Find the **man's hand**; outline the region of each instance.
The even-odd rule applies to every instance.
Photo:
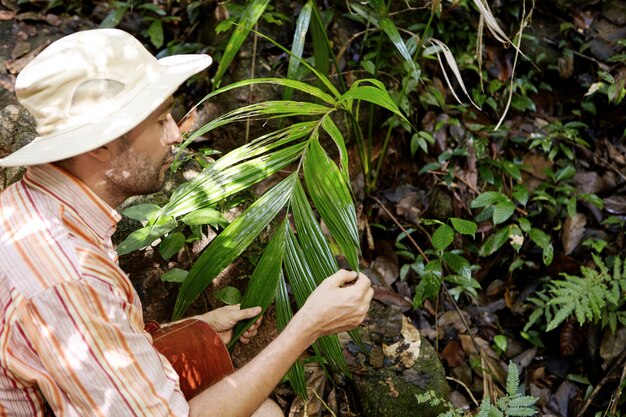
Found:
[[[214,310],[197,317],[209,324],[218,334],[226,345],[231,341],[233,334],[233,329],[238,322],[243,320],[252,318],[260,314],[262,311],[261,307],[254,307],[246,309],[241,309],[239,304],[222,307]],[[261,316],[238,340],[244,344],[249,342],[250,338],[254,337],[263,318]]]
[[[340,269],[338,272],[325,279],[309,297],[304,305],[294,318],[298,317],[302,325],[308,327],[316,337],[348,330],[356,327],[363,321],[368,310],[373,294],[370,281],[364,274]]]

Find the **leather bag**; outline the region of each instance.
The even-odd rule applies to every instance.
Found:
[[[170,362],[180,378],[180,388],[188,401],[196,395],[234,371],[233,365],[228,351],[219,335],[204,321],[197,319],[188,319],[172,324],[161,326],[155,322],[149,322],[146,326],[146,330],[152,335],[154,347]]]

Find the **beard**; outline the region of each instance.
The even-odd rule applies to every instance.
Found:
[[[148,155],[137,152],[130,148],[113,161],[110,169],[107,173],[110,193],[124,199],[134,196],[149,194],[157,192],[161,190],[165,182],[165,173],[167,169],[166,164],[172,160],[173,154],[169,152],[158,160],[149,157],[153,155]]]

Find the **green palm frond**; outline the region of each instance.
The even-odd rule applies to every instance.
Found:
[[[298,175],[294,173],[272,188],[254,203],[238,218],[234,221],[216,237],[198,259],[190,270],[181,287],[174,309],[173,318],[177,319],[181,318],[186,310],[197,297],[223,269],[235,260],[267,226],[287,203]]]
[[[248,35],[251,29],[258,21],[269,4],[271,0],[252,0],[248,5],[235,28],[233,33],[230,38],[220,62],[217,72],[213,80],[215,86],[219,87],[222,77],[237,54]]]

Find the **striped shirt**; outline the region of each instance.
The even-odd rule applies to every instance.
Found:
[[[145,332],[140,299],[124,272],[120,268],[110,239],[120,216],[85,185],[65,171],[53,165],[29,166],[23,179],[0,193],[0,417],[43,416],[46,401],[57,416],[106,416],[110,417],[143,416],[187,416],[188,406],[179,388],[178,377],[169,363],[154,349],[150,336]]]

